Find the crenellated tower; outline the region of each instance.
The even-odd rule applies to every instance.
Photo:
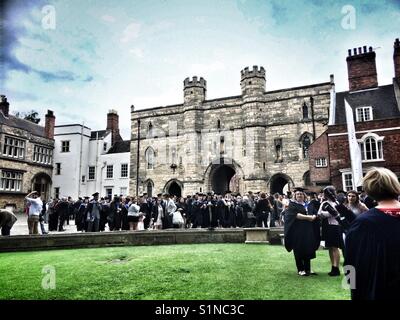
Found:
[[[241,80],[240,85],[241,83],[242,96],[256,96],[264,94],[266,86],[265,69],[261,65],[259,69],[258,66],[253,66],[253,69],[251,70],[247,67],[241,71]]]
[[[206,81],[201,76],[199,80],[198,80],[197,76],[193,76],[193,77],[191,81],[189,77],[184,80],[184,104],[202,103],[206,98]]]

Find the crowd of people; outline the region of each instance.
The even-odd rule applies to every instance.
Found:
[[[383,168],[370,168],[363,180],[363,189],[368,196],[364,198],[359,196],[358,192],[352,190],[345,195],[337,192],[333,186],[324,187],[322,200],[314,199],[308,201],[303,189],[296,189],[294,196],[285,210],[285,246],[288,251],[293,251],[299,276],[317,275],[311,268],[311,260],[316,257],[316,252],[320,246],[321,240],[325,240],[325,247],[329,249],[329,255],[332,267],[329,276],[340,276],[340,249],[345,257],[344,266],[350,267],[348,275],[352,295],[352,299],[394,299],[400,290],[400,184],[396,175],[390,170]]]
[[[325,187],[319,194],[311,192],[307,194],[303,188],[295,188],[293,193],[269,195],[263,192],[253,193],[249,192],[244,195],[228,193],[224,195],[209,193],[205,194],[197,193],[193,196],[179,197],[166,194],[149,197],[145,194],[138,197],[128,197],[116,196],[112,199],[100,198],[98,191],[90,197],[79,198],[76,202],[70,198],[55,199],[46,204],[42,202],[37,192],[29,193],[26,198],[29,234],[38,234],[39,224],[43,235],[47,233],[44,224],[48,223],[48,231],[65,231],[65,225],[74,219],[77,231],[88,232],[130,230],[158,230],[172,228],[207,228],[211,230],[218,228],[269,227],[284,226],[284,244],[289,252],[293,251],[299,276],[317,275],[311,268],[311,260],[315,258],[322,239],[328,249],[332,267],[329,276],[340,276],[340,250],[344,253],[345,264],[355,267],[357,281],[352,291],[352,298],[357,299],[381,299],[393,297],[400,288],[400,184],[395,174],[386,168],[370,168],[363,180],[363,191],[338,191],[332,186]],[[0,209],[0,227],[3,235],[10,235],[10,231],[17,218],[11,211]]]

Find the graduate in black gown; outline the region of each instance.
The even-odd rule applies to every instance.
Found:
[[[353,300],[398,300],[400,291],[400,203],[398,199],[400,192],[400,184],[395,174],[386,168],[372,168],[366,175],[363,182],[363,187],[369,196],[378,202],[378,206],[358,216],[352,223],[346,237],[345,265],[354,267],[355,284],[351,282],[351,270],[348,275]]]
[[[306,196],[303,191],[304,189],[299,188],[295,190],[294,200],[289,202],[289,205],[286,211],[285,218],[284,232],[285,240],[285,246],[288,252],[293,250],[298,271],[299,276],[308,276],[311,274],[316,274],[311,271],[311,259],[316,258],[316,252],[319,247],[320,242],[319,229],[319,223],[316,215],[308,215],[305,202]]]

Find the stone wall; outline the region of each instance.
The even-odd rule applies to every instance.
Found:
[[[36,136],[24,130],[4,125],[0,127],[0,145],[3,147],[5,135],[9,135],[19,139],[25,140],[25,157],[22,159],[16,159],[7,157],[2,155],[3,149],[0,149],[0,169],[10,169],[19,171],[23,173],[22,182],[22,190],[19,192],[14,192],[0,191],[0,208],[3,208],[8,205],[14,205],[17,211],[23,210],[24,204],[24,199],[25,195],[32,191],[32,179],[38,174],[44,174],[48,176],[51,183],[52,169],[53,169],[52,165],[48,165],[36,163],[33,160],[34,146],[36,144],[53,149],[54,147],[54,140],[39,136]]]
[[[164,192],[166,184],[172,179],[179,181],[184,187],[183,194],[210,191],[210,186],[207,182],[211,162],[222,158],[233,161],[236,172],[242,178],[241,193],[248,190],[259,191],[268,191],[270,179],[273,175],[283,173],[290,177],[295,186],[303,185],[303,176],[309,169],[308,160],[303,157],[300,137],[306,133],[312,135],[314,131],[311,114],[310,97],[314,98],[315,137],[318,137],[325,129],[324,124],[328,119],[331,82],[302,87],[268,92],[261,96],[238,96],[185,104],[134,111],[131,115],[131,182],[130,189],[132,194],[136,193],[136,171],[138,121],[140,118],[140,138],[139,167],[140,193],[144,192],[146,183],[151,180],[155,186],[153,194]],[[154,149],[156,156],[154,169],[146,169],[145,151],[150,147]],[[282,162],[276,162],[275,141],[278,138],[282,139]],[[304,119],[302,109],[304,102],[309,106],[309,117]],[[170,167],[172,163],[178,166],[174,169]]]

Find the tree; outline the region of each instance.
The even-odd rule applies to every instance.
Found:
[[[32,122],[36,124],[38,124],[39,123],[41,119],[38,117],[39,115],[37,111],[33,110],[32,110],[28,112],[19,112],[19,111],[15,113],[15,115],[16,117],[24,119]]]

